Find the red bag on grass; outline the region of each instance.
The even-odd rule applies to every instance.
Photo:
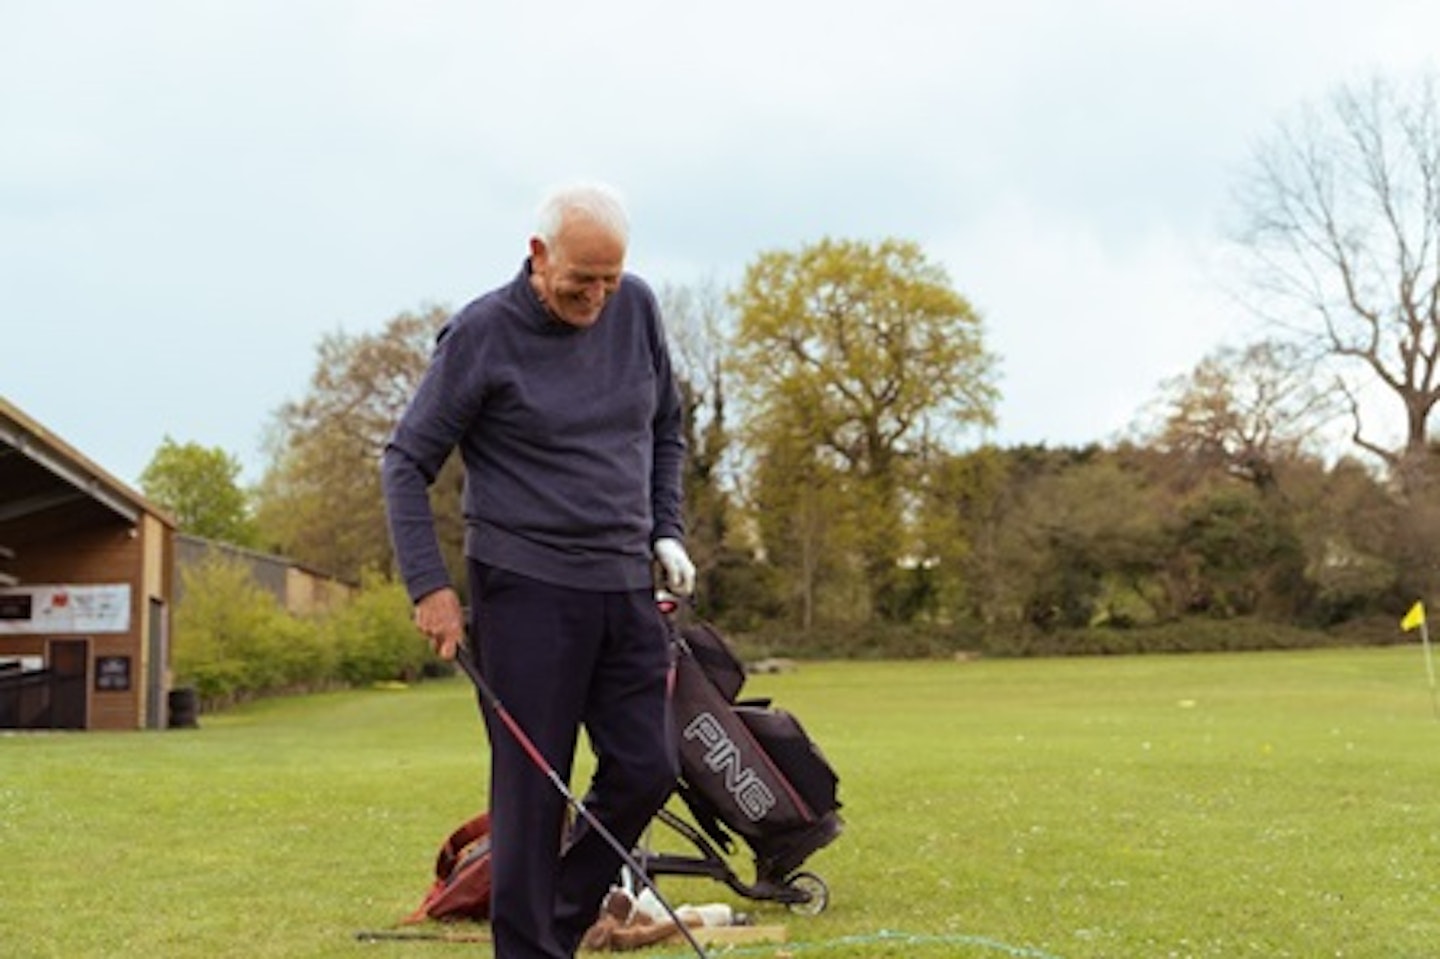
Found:
[[[466,920],[484,922],[489,920],[491,889],[490,838],[490,819],[488,811],[477,815],[458,827],[447,839],[440,849],[436,861],[434,882],[418,908],[402,921],[406,924],[418,923],[430,920],[451,921]]]

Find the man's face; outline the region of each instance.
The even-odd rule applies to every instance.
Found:
[[[605,303],[618,287],[623,270],[625,247],[623,242],[602,226],[585,217],[572,215],[566,217],[553,245],[548,246],[538,237],[532,237],[530,243],[532,283],[541,300],[555,317],[571,326],[588,327],[597,320]]]

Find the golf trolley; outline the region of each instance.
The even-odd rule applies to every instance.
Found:
[[[808,857],[837,839],[843,828],[837,796],[838,777],[794,716],[764,700],[737,700],[745,679],[745,670],[716,629],[700,620],[681,621],[678,602],[662,592],[657,602],[670,630],[675,666],[672,706],[682,779],[676,792],[694,819],[693,824],[666,807],[655,816],[659,823],[695,848],[696,855],[637,849],[634,858],[650,874],[711,878],[749,900],[778,902],[797,914],[818,915],[829,903],[829,888],[817,874],[799,869]],[[755,880],[746,883],[730,864],[737,834],[754,852]]]

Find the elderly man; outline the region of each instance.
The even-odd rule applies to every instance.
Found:
[[[463,608],[440,556],[427,490],[453,448],[459,448],[466,470],[464,501],[471,640],[487,682],[554,769],[568,782],[582,725],[598,759],[586,804],[622,844],[632,845],[676,783],[666,710],[667,640],[654,604],[652,563],[658,563],[670,590],[690,593],[695,571],[682,544],[681,471],[684,454],[682,411],[656,299],[645,282],[623,271],[630,231],[624,207],[609,187],[586,185],[558,189],[543,201],[527,258],[516,278],[465,306],[443,327],[423,380],[387,444],[381,471],[395,556],[415,608],[415,623],[441,657],[453,657],[464,636]],[[491,746],[492,928],[497,959],[571,958],[619,868],[618,855],[582,819],[564,835],[566,800],[486,706],[483,710]]]

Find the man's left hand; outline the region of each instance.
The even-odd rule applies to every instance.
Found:
[[[656,540],[654,547],[654,554],[664,573],[666,587],[674,593],[685,596],[691,595],[694,591],[696,570],[682,543],[676,539],[667,537]]]

